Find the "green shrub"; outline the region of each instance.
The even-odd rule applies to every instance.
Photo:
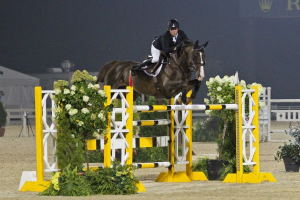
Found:
[[[6,124],[7,113],[1,101],[0,104],[0,128],[5,126]]]
[[[167,147],[152,147],[148,148],[137,148],[136,151],[136,157],[134,157],[134,162],[159,162],[168,161],[168,151]]]
[[[295,127],[291,126],[289,131],[284,131],[295,139],[294,140],[293,143],[290,139],[289,143],[284,143],[284,145],[283,146],[279,146],[275,156],[275,160],[279,161],[284,157],[289,157],[299,165],[300,165],[300,131],[299,127]]]
[[[90,151],[88,152],[89,160],[90,163],[103,163],[104,161],[104,156],[102,152],[102,150],[96,150],[94,151]]]
[[[220,119],[219,119],[215,117],[210,117],[212,118],[198,118],[196,122],[193,124],[193,128],[192,141],[195,142],[214,142],[217,140],[219,133],[219,127]]]
[[[66,167],[62,173],[57,172],[52,178],[50,187],[44,191],[39,195],[52,196],[87,196],[93,194],[93,190],[90,186],[90,184],[84,176],[78,175],[77,171],[77,167],[72,170],[70,165]]]
[[[139,128],[140,136],[145,137],[162,136],[166,136],[167,134],[168,128],[167,126],[155,125],[153,126],[142,126]],[[167,113],[165,112],[148,112],[144,113],[140,113],[139,116],[140,120],[150,120],[167,119]],[[157,104],[155,98],[151,96],[150,95],[147,102],[144,102],[144,105],[153,105]],[[165,100],[164,105],[168,104],[167,103]]]
[[[199,171],[203,172],[206,176],[207,178],[208,176],[207,166],[207,162],[208,158],[207,157],[203,157],[203,158],[198,157],[198,159],[195,165],[194,163],[192,166],[192,171]]]
[[[132,168],[126,166],[122,166],[117,162],[113,162],[113,168],[101,168],[94,171],[88,171],[83,175],[78,174],[76,168],[72,170],[70,166],[66,167],[62,173],[58,172],[53,175],[50,186],[43,192],[40,193],[40,195],[51,196],[85,196],[98,194],[105,195],[119,195],[136,194],[138,189],[137,186],[138,181],[136,177],[132,174]]]

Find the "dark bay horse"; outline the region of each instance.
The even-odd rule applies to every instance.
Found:
[[[186,104],[186,92],[193,89],[191,97],[192,99],[196,97],[197,92],[204,77],[205,53],[205,48],[208,43],[207,41],[204,45],[199,45],[197,40],[194,45],[192,42],[182,44],[183,45],[180,52],[173,52],[168,59],[166,64],[162,68],[159,74],[155,77],[149,76],[143,71],[138,71],[136,76],[132,76],[132,82],[134,91],[141,94],[153,96],[157,99],[169,98],[173,97],[182,92],[182,101]],[[130,79],[131,75],[130,71],[133,66],[137,64],[137,62],[131,61],[111,61],[103,66],[97,77],[98,78],[97,82],[104,83],[104,85],[110,85],[112,89],[120,89],[130,85]],[[193,71],[196,71],[198,79],[190,80]],[[156,64],[152,64],[148,67],[150,68]]]

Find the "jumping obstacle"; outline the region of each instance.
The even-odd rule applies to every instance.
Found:
[[[133,105],[133,87],[128,87],[123,90],[117,90],[113,89],[111,90],[109,86],[104,86],[108,98],[107,101],[110,102],[117,98],[121,100],[121,108],[114,108],[111,113],[109,126],[108,127],[108,134],[106,134],[104,139],[106,143],[108,151],[104,150],[104,167],[111,167],[111,161],[115,159],[115,150],[116,138],[119,137],[119,141],[123,141],[121,156],[121,164],[132,165],[143,168],[158,167],[168,167],[168,173],[162,173],[157,177],[156,181],[161,182],[189,182],[193,180],[208,180],[203,172],[192,172],[192,110],[203,110],[208,109],[208,106],[196,105],[174,105],[174,99],[171,99],[171,105],[159,105],[149,106]],[[132,144],[133,138],[133,126],[140,124],[133,121],[133,112],[157,112],[168,112],[169,115],[168,120],[159,120],[163,125],[169,124],[169,140],[168,144],[169,158],[169,162],[141,163],[132,163],[132,150],[135,146]],[[175,164],[175,157],[177,161],[176,164],[182,164],[186,165],[186,171],[182,172],[174,172]],[[179,152],[179,135],[182,134],[182,152],[180,156]],[[212,104],[211,109],[221,109],[227,106],[213,105]],[[116,114],[121,114],[122,118],[122,121],[116,121]],[[236,109],[236,105],[233,104],[226,107]],[[182,111],[181,120],[179,118],[178,111]],[[150,123],[154,125],[155,121]],[[110,94],[114,94],[111,98]],[[159,125],[158,121],[156,124]]]
[[[143,168],[164,166],[168,168],[168,172],[162,173],[157,177],[156,181],[163,182],[188,182],[194,180],[208,180],[202,172],[192,172],[192,110],[211,110],[236,109],[236,120],[237,174],[230,174],[225,178],[224,182],[249,183],[259,183],[263,181],[275,182],[276,180],[271,173],[261,173],[259,167],[259,137],[258,114],[258,90],[256,86],[249,90],[242,90],[240,86],[237,86],[235,91],[236,99],[236,104],[218,105],[174,105],[174,99],[170,100],[172,105],[166,106],[133,106],[133,90],[130,86],[125,90],[110,90],[109,86],[105,86],[105,90],[108,100],[106,104],[110,104],[111,100],[115,99],[118,95],[122,97],[122,108],[113,109],[110,117],[109,115],[108,134],[103,138],[106,142],[104,145],[104,167],[111,167],[111,161],[115,159],[115,152],[117,141],[123,142],[122,161],[123,164],[140,166]],[[58,171],[57,165],[57,161],[55,156],[56,136],[57,131],[53,122],[48,126],[46,115],[47,99],[53,91],[42,91],[41,87],[35,87],[36,119],[36,141],[37,171],[23,172],[19,189],[21,191],[42,191],[49,186],[49,181],[45,181],[44,176],[44,172],[49,172]],[[169,162],[134,164],[132,163],[133,134],[133,125],[143,124],[146,125],[154,124],[160,122],[133,122],[133,112],[149,112],[152,111],[168,111],[171,121],[165,120],[161,123],[170,124],[169,147]],[[49,138],[53,140],[53,160],[52,165],[48,159],[47,142]],[[175,167],[174,156],[177,160],[177,164],[186,164],[186,171],[180,172],[175,172],[174,167]],[[178,136],[180,132],[183,135],[182,140],[182,155],[178,155]],[[253,172],[249,173],[243,173],[243,165],[253,165]],[[249,132],[250,153],[247,157],[246,146],[246,136]],[[246,96],[249,96],[249,116],[245,115]],[[118,123],[115,119],[115,113],[121,113],[124,120]],[[182,111],[180,121],[178,111]],[[127,93],[126,98],[122,93]],[[127,133],[125,137],[122,133]],[[52,108],[55,103],[52,102]],[[113,92],[113,97],[110,96]],[[117,139],[118,135],[121,138]],[[42,99],[42,92],[44,95]],[[52,115],[54,118],[54,111]]]

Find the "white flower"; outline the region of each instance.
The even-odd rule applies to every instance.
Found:
[[[97,77],[95,76],[93,76],[93,81],[97,81]]]
[[[99,84],[95,84],[94,86],[93,84],[93,89],[95,90],[99,90],[100,86]]]
[[[71,91],[70,95],[71,94],[72,97],[75,93],[74,91]]]
[[[207,104],[209,104],[209,99],[205,98],[204,97],[204,102]]]
[[[88,86],[88,88],[93,88],[93,84],[89,83]]]
[[[72,91],[76,91],[76,89],[77,89],[75,85],[72,85],[71,88]]]
[[[56,107],[57,108],[53,108],[53,112],[55,113],[59,113],[61,111],[60,108]]]
[[[242,81],[241,79],[240,84],[243,89],[246,89],[246,82],[243,80]]]
[[[86,102],[88,102],[89,101],[89,97],[85,95],[83,97],[83,101]]]
[[[98,95],[99,93],[102,97],[106,97],[106,94],[104,90],[98,90]]]
[[[71,104],[68,104],[64,107],[68,110],[70,110],[71,106]]]
[[[61,90],[60,89],[56,89],[54,90],[55,94],[60,94],[61,92]]]
[[[93,135],[94,138],[99,138],[100,136],[101,135],[97,132],[94,132]]]
[[[265,102],[261,102],[260,100],[259,105],[260,110],[261,109],[265,106]]]
[[[91,119],[94,120],[96,119],[96,115],[95,114],[91,114]]]
[[[212,110],[205,110],[205,114],[209,115]]]
[[[107,120],[106,119],[105,114],[104,116],[104,111],[102,109],[101,111],[98,115],[99,118],[103,121]]]
[[[78,124],[80,126],[82,126],[84,123],[85,122],[79,121]]]
[[[87,108],[83,108],[82,110],[81,108],[81,112],[85,114],[90,112],[89,111]]]
[[[75,138],[75,135],[73,134],[70,135],[72,136],[70,137]]]
[[[219,86],[217,89],[217,91],[221,91],[223,89]]]
[[[215,78],[215,82],[216,80],[220,85],[222,83],[221,79],[219,75],[218,74]]]
[[[79,91],[80,93],[84,94],[85,92],[83,87],[81,87]]]
[[[70,109],[69,114],[70,115],[72,116],[78,113],[78,110],[76,109]]]
[[[70,92],[70,90],[68,89],[64,89],[64,93],[62,94],[69,94]]]

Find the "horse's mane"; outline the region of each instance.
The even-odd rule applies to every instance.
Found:
[[[194,45],[192,40],[188,39],[186,39],[182,41],[181,40],[182,46],[181,48],[177,50],[177,58],[181,58],[180,57],[182,54],[185,48],[189,46]]]

